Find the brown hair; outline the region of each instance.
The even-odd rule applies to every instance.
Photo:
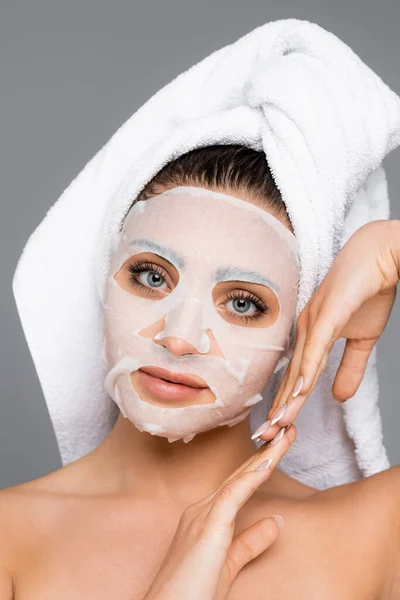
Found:
[[[279,190],[274,180],[264,152],[256,150],[237,144],[213,145],[191,150],[165,165],[146,185],[132,203],[125,216],[124,221],[130,209],[137,201],[146,200],[176,186],[197,186],[225,193],[238,194],[268,208],[273,215],[281,219],[292,229],[286,209]]]

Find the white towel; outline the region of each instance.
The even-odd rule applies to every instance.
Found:
[[[342,41],[313,22],[295,19],[268,22],[205,58],[163,87],[125,122],[65,190],[30,237],[19,260],[13,280],[13,290],[22,325],[34,361],[58,441],[63,465],[93,450],[111,430],[119,413],[104,389],[105,368],[101,358],[101,309],[98,292],[102,293],[113,238],[130,203],[165,163],[192,149],[206,145],[238,143],[265,152],[278,188],[281,192],[299,242],[301,263],[298,314],[326,273],[340,247],[355,230],[367,221],[388,217],[388,194],[382,159],[400,143],[400,98]],[[374,352],[359,391],[341,407],[332,402],[331,387],[344,343],[338,340],[316,388],[296,419],[298,439],[279,465],[283,471],[305,483],[320,489],[359,479],[389,467],[382,435]],[[252,431],[263,421],[285,369],[274,375],[251,415]]]

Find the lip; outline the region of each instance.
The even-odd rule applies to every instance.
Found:
[[[208,387],[205,381],[201,378],[197,376],[179,373],[174,373],[170,372],[165,369],[158,367],[149,367],[145,366],[147,367],[142,367],[138,370],[160,379],[161,379],[174,383],[181,384],[188,387],[199,388],[203,389]]]
[[[196,376],[180,374],[175,374],[160,368],[152,367],[145,367],[137,370],[134,374],[136,382],[143,391],[153,399],[171,402],[177,402],[197,400],[202,393],[210,388],[199,383],[204,381]],[[180,382],[174,381],[180,378]],[[187,384],[190,380],[191,385]]]

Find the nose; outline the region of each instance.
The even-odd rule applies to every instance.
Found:
[[[172,336],[168,336],[158,340],[153,338],[153,342],[166,348],[169,352],[175,356],[182,356],[188,354],[195,354],[197,355],[202,353],[187,341],[179,337]]]

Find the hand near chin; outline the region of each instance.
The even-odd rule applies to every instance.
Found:
[[[268,516],[256,522],[242,531],[234,537],[235,522],[236,514],[262,483],[268,480],[271,473],[296,438],[296,426],[282,429],[283,434],[274,445],[265,444],[258,449],[255,454],[231,474],[212,494],[187,508],[182,516],[169,549],[157,575],[143,600],[180,600],[187,598],[194,600],[225,600],[234,581],[243,567],[271,546],[280,534],[283,518],[278,516]],[[266,465],[267,469],[256,469]]]
[[[325,278],[299,316],[297,338],[293,354],[268,415],[269,420],[279,417],[284,409],[284,414],[275,425],[259,437],[263,439],[270,439],[277,432],[277,427],[292,422],[312,391],[327,363],[329,353],[335,341],[340,338],[346,338],[345,349],[331,390],[337,401],[344,401],[353,396],[361,383],[370,353],[384,330],[390,315],[396,296],[396,287],[400,274],[400,220],[382,221],[367,223],[355,232],[340,251]]]

